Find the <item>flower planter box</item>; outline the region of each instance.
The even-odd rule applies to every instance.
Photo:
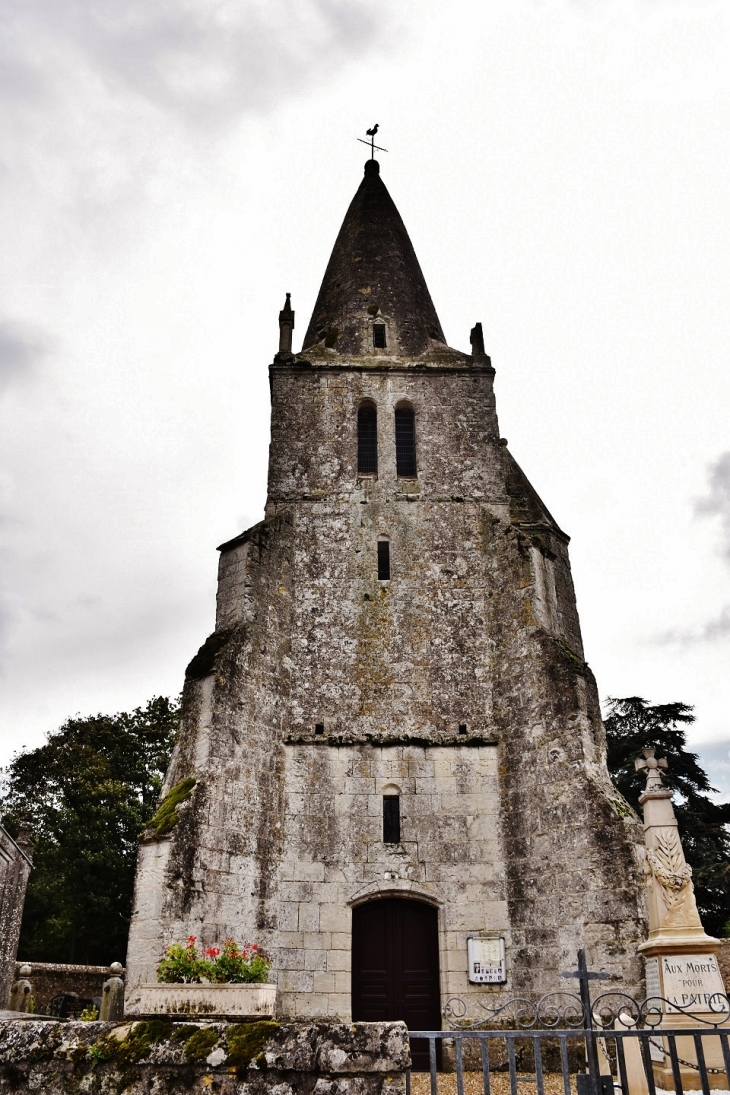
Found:
[[[167,1015],[193,1018],[220,1017],[237,1019],[250,1018],[270,1018],[275,1014],[277,991],[276,984],[213,984],[205,983],[185,984],[143,983],[130,990],[125,1003],[125,1016],[136,1017]]]

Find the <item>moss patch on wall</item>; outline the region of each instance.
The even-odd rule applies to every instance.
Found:
[[[219,1040],[219,1034],[216,1030],[209,1028],[199,1028],[186,1040],[184,1048],[185,1057],[189,1061],[197,1061],[205,1059],[210,1053]]]
[[[194,777],[188,777],[171,788],[164,797],[153,817],[146,828],[159,838],[170,833],[180,819],[176,808],[189,798],[198,781]]]
[[[102,1035],[90,1049],[89,1054],[94,1062],[107,1061],[122,1064],[135,1064],[149,1055],[150,1050],[153,1045],[170,1039],[173,1028],[172,1021],[165,1019],[136,1022],[122,1041],[112,1034]]]
[[[227,1032],[228,1060],[240,1069],[246,1068],[251,1061],[260,1057],[268,1040],[279,1028],[279,1024],[272,1021],[261,1021],[259,1022],[234,1024],[230,1026]]]

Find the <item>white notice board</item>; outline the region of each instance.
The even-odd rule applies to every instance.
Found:
[[[494,937],[490,938],[470,937],[467,941],[468,967],[468,980],[473,983],[506,983],[505,941],[503,937]]]

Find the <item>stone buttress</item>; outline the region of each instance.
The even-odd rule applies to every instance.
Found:
[[[227,936],[259,942],[270,951],[284,1015],[350,1017],[352,910],[382,896],[409,896],[438,908],[440,993],[537,993],[563,987],[558,972],[574,967],[577,947],[586,945],[592,965],[618,973],[630,992],[642,978],[635,948],[646,932],[635,818],[609,781],[596,685],[584,658],[568,556],[568,541],[499,437],[491,369],[477,326],[469,355],[448,346],[403,222],[371,160],[336,243],[300,354],[290,352],[294,316],[288,299],[280,318],[282,342],[271,368],[272,418],[266,519],[221,547],[216,630],[190,664],[185,682],[183,728],[164,788],[181,798],[173,828],[142,838],[127,965],[129,984],[152,979],[163,945],[194,935],[207,946]],[[501,933],[507,941],[507,985],[479,986],[467,983],[466,937],[485,932]],[[397,844],[383,840],[383,795],[399,798],[401,832]],[[369,430],[370,462],[358,456],[358,430]],[[386,543],[390,577],[379,576],[380,543]]]

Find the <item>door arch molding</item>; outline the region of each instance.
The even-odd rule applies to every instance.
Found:
[[[349,907],[354,908],[367,902],[387,897],[400,897],[429,904],[439,909],[443,906],[443,901],[431,891],[408,880],[394,879],[370,883],[358,890],[355,895],[346,902]]]

